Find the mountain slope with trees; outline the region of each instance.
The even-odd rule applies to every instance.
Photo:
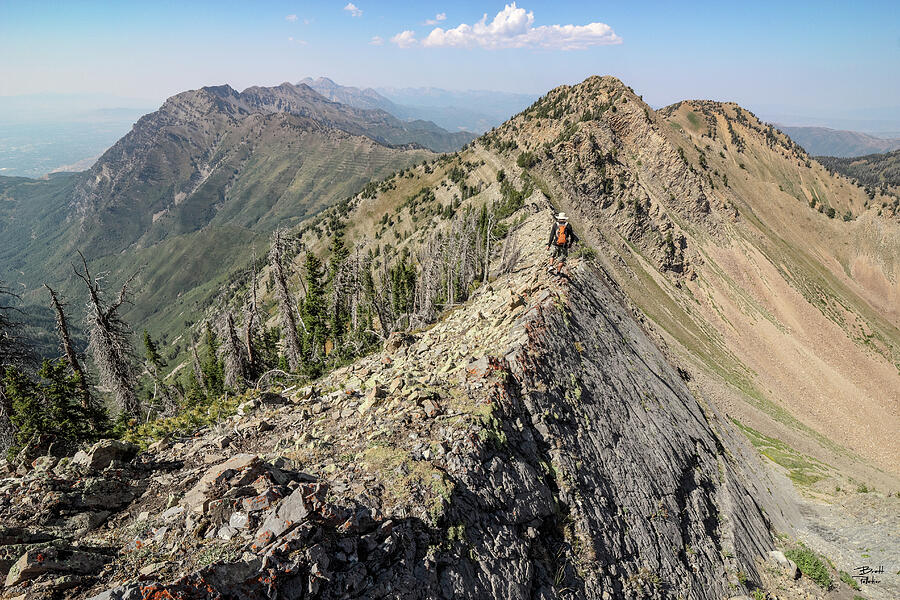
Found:
[[[56,463],[56,457],[97,433],[79,430],[53,455],[54,430],[21,436],[4,498],[29,495],[34,531],[12,537],[15,544],[35,543],[8,569],[7,584],[19,591],[38,583],[53,591],[59,574],[96,575],[72,584],[83,599],[123,581],[124,587],[104,595],[230,593],[359,597],[426,589],[430,595],[526,597],[670,596],[709,598],[777,589],[789,597],[850,593],[846,583],[831,585],[861,550],[844,546],[836,568],[790,538],[798,518],[783,477],[770,478],[746,448],[748,440],[804,493],[839,503],[839,488],[896,490],[897,416],[889,395],[900,387],[898,275],[899,222],[856,184],[831,174],[784,135],[735,104],[690,100],[653,112],[632,90],[613,77],[593,77],[576,86],[562,86],[464,149],[401,169],[290,228],[277,229],[245,270],[228,279],[196,323],[185,323],[174,340],[148,330],[142,354],[92,352],[92,393],[105,398],[116,424],[105,427],[148,451],[129,463],[137,448],[100,445],[75,460]],[[546,271],[546,229],[559,209],[568,213],[583,243],[572,255],[569,279],[551,278]],[[3,381],[17,418],[54,390],[51,370],[20,383],[14,369]],[[82,264],[81,293],[103,286],[108,295],[92,305],[92,333],[124,303]],[[58,477],[78,496],[71,513],[60,515],[38,503]],[[821,566],[815,580],[794,584],[791,563],[770,552],[777,547]],[[53,567],[35,568],[36,556],[54,545],[78,550],[79,563],[53,552]],[[0,508],[4,524],[24,519],[17,503]],[[151,549],[113,561],[110,549],[144,548]],[[95,500],[105,484],[123,490]],[[165,548],[176,548],[186,561],[172,561]],[[816,541],[839,539],[821,528]]]

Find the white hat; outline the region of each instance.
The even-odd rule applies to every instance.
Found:
[[[562,221],[566,221],[567,219],[567,217],[565,213],[564,212],[560,212],[556,217],[557,220]]]

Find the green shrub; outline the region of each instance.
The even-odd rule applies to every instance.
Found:
[[[824,589],[830,589],[833,582],[826,566],[819,556],[806,547],[801,544],[799,548],[786,551],[785,556],[795,562],[803,575],[807,576]]]
[[[522,152],[518,157],[516,163],[520,168],[529,168],[533,166],[538,162],[538,158],[531,152]]]
[[[841,570],[839,573],[841,581],[842,581],[855,590],[860,590],[860,587],[858,583],[850,574],[845,571]]]

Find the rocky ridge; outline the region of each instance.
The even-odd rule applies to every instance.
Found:
[[[384,349],[305,388],[263,393],[241,405],[237,414],[191,437],[160,440],[129,461],[134,448],[106,441],[70,460],[40,459],[0,482],[0,548],[6,580],[5,598],[111,598],[566,597],[652,597],[719,598],[763,581],[762,561],[774,546],[771,527],[786,527],[753,458],[712,407],[700,407],[679,375],[622,305],[614,284],[590,262],[576,261],[570,280],[550,279],[540,249],[546,223],[539,213],[519,226],[526,247],[515,271],[480,289],[473,299],[424,332],[389,339]]]

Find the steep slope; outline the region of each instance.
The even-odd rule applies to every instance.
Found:
[[[797,127],[778,125],[779,129],[788,135],[811,155],[820,156],[853,157],[882,152],[887,152],[900,148],[900,139],[885,139],[854,131],[838,130],[822,127]]]
[[[68,597],[252,598],[275,594],[280,598],[401,597],[485,598],[720,597],[766,583],[762,562],[774,543],[769,527],[783,527],[779,509],[729,425],[709,407],[704,410],[632,316],[619,303],[614,284],[586,262],[574,268],[571,283],[549,281],[541,248],[546,217],[540,212],[521,222],[522,256],[514,271],[481,290],[469,304],[418,336],[393,339],[384,352],[339,371],[309,389],[253,398],[218,426],[191,437],[159,442],[129,465],[126,449],[104,444],[70,462],[43,461],[29,474],[3,481],[1,511],[5,533],[7,593],[43,599],[66,585]]]
[[[900,423],[895,391],[900,388],[900,288],[900,226],[890,215],[879,215],[862,188],[830,174],[783,135],[734,104],[697,101],[679,103],[655,113],[618,79],[592,78],[577,86],[558,88],[483,140],[484,147],[524,166],[546,185],[556,205],[574,215],[574,222],[631,299],[711,382],[701,393],[719,399],[732,415],[847,471],[858,469],[852,456],[862,457],[892,474],[858,468],[891,486],[896,480],[899,449],[894,434]]]

